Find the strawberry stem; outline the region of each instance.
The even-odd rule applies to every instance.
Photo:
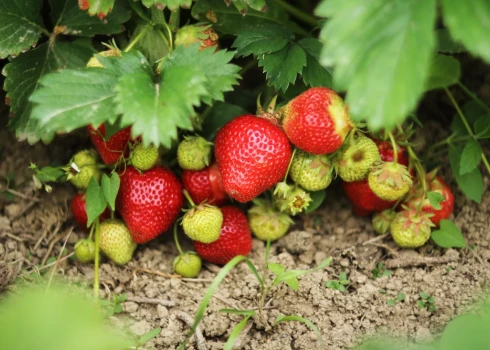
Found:
[[[484,109],[489,112],[490,112],[490,108],[481,100],[470,90],[462,83],[459,80],[456,84],[471,98],[476,102]]]
[[[95,223],[94,223],[90,226],[90,230],[88,238],[89,240],[92,239],[94,231],[95,225]]]
[[[392,133],[390,132],[388,132],[388,135],[393,149],[394,159],[394,163],[398,163],[398,154],[396,142]]]
[[[297,149],[295,148],[294,147],[292,154],[291,159],[290,157],[290,162],[289,162],[287,170],[284,178],[284,182],[287,182],[288,175],[291,167],[292,165],[293,160]]]
[[[180,255],[184,254],[179,243],[178,238],[177,228],[177,224],[174,224],[173,232],[175,244],[179,254]]]
[[[124,50],[126,53],[130,51],[148,32],[152,27],[152,23],[148,23],[138,34],[137,36],[132,39],[132,40]]]
[[[94,296],[97,302],[98,302],[99,296],[99,264],[100,236],[100,229],[99,218],[97,218],[94,223],[95,229],[95,251],[94,272],[94,283],[93,288]]]
[[[184,197],[188,200],[192,207],[196,207],[196,205],[192,199],[189,193],[185,188],[183,191]]]

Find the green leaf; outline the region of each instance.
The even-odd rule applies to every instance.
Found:
[[[65,177],[65,173],[62,169],[48,166],[40,169],[35,168],[34,172],[38,179],[43,182],[56,182],[60,180]]]
[[[274,280],[272,285],[275,286],[279,284],[288,280],[320,270],[324,268],[330,264],[332,259],[331,258],[327,258],[315,268],[308,270],[289,270],[277,275],[277,276]]]
[[[391,299],[387,300],[386,304],[389,306],[393,306],[397,303],[396,302],[394,299]]]
[[[314,211],[321,206],[326,197],[326,192],[325,190],[321,190],[319,191],[309,192],[310,196],[312,200],[307,208],[306,207],[305,213],[310,213]]]
[[[180,7],[187,9],[189,9],[190,8],[192,4],[192,0],[142,0],[143,5],[149,8],[150,7],[155,6],[160,9],[163,9],[168,7],[171,11],[175,11],[176,10]]]
[[[480,144],[475,139],[471,138],[467,141],[465,146],[461,155],[460,163],[460,167],[459,174],[462,175],[468,174],[477,168],[479,164],[481,159],[482,151]]]
[[[429,297],[429,295],[425,292],[419,292],[419,296],[423,299],[428,299]]]
[[[431,64],[430,69],[428,80],[426,84],[426,90],[439,89],[448,87],[458,82],[461,74],[460,69],[460,65],[459,61],[452,57],[440,54],[436,54]]]
[[[115,171],[110,178],[105,173],[102,177],[101,182],[101,186],[106,200],[112,211],[115,211],[115,203],[119,188],[120,184],[120,179],[118,174]]]
[[[276,52],[284,48],[290,41],[294,40],[294,35],[282,27],[272,24],[264,24],[256,26],[247,27],[239,32],[232,46],[232,47],[237,49],[236,57],[252,55],[257,56],[272,52]]]
[[[288,286],[289,287],[293,290],[297,291],[299,288],[299,282],[296,277],[292,277],[288,279],[287,279],[284,281]]]
[[[463,115],[465,116],[469,124],[470,125],[474,125],[483,116],[488,115],[488,111],[482,106],[477,102],[472,100],[464,105],[463,104],[462,111]],[[455,136],[465,136],[469,134],[465,127],[459,115],[455,113],[452,121],[451,128]],[[477,131],[475,128],[475,134]]]
[[[285,271],[285,267],[283,265],[276,263],[269,263],[268,265],[268,269],[272,272],[277,275],[281,274]]]
[[[406,294],[402,292],[400,293],[398,293],[397,298],[398,301],[404,301],[406,296]]]
[[[135,48],[141,51],[147,58],[150,64],[154,64],[165,56],[169,53],[169,49],[166,38],[164,32],[160,26],[156,25],[146,28],[146,24],[139,24],[136,28],[133,36],[135,37],[145,30],[146,34],[141,38],[135,46]]]
[[[449,31],[445,28],[443,29],[439,29],[436,31],[437,39],[437,48],[438,52],[447,53],[460,53],[466,51],[464,47],[461,43],[454,41],[450,35]]]
[[[56,26],[56,31],[67,35],[87,37],[92,37],[95,35],[108,35],[122,32],[125,28],[122,24],[128,21],[131,15],[125,1],[116,1],[112,11],[102,21],[95,16],[91,17],[88,12],[82,11],[78,6],[77,1],[69,0],[50,0],[52,10],[51,17]],[[109,0],[95,0],[95,2],[104,2]]]
[[[407,114],[414,109],[423,92],[435,44],[434,25],[436,17],[436,0],[373,0],[369,1],[361,0],[324,0],[316,11],[318,15],[329,18],[322,30],[320,37],[324,44],[322,55],[322,63],[327,66],[334,66],[334,86],[341,91],[347,90],[346,102],[355,121],[366,120],[370,129],[375,130],[382,128],[390,129],[404,120]]]
[[[439,210],[441,209],[441,207],[440,203],[445,200],[445,198],[441,193],[437,192],[427,192],[427,196],[430,204],[434,209]]]
[[[32,113],[32,117],[38,120],[45,131],[52,132],[62,131],[67,132],[89,124],[98,125],[106,121],[115,122],[118,116],[114,99],[116,94],[115,87],[121,77],[131,73],[152,71],[144,56],[138,52],[124,54],[120,57],[97,57],[105,68],[86,68],[79,70],[64,70],[58,73],[46,74],[39,82],[42,86],[36,90],[31,97],[31,101],[35,103]]]
[[[258,64],[260,68],[262,66],[265,73],[269,84],[274,86],[277,90],[281,90],[285,91],[291,82],[292,85],[296,80],[297,75],[301,73],[306,63],[306,53],[300,46],[291,43],[282,49],[276,52],[265,55],[260,55]]]
[[[306,65],[303,70],[302,75],[303,80],[306,85],[313,87],[320,86],[332,88],[333,85],[331,73],[321,65],[319,61],[323,45],[319,40],[311,38],[306,38],[298,41],[298,45],[302,47],[306,54]]]
[[[98,217],[103,213],[107,206],[107,202],[102,189],[95,178],[93,176],[89,183],[86,193],[86,199],[87,223],[87,227],[90,227],[94,220]]]
[[[43,2],[40,0],[9,0],[0,2],[0,21],[1,25],[0,30],[0,59],[4,58],[10,55],[17,55],[23,51],[28,50],[31,46],[35,46],[44,29],[42,21],[41,10]]]
[[[236,340],[241,332],[245,327],[249,320],[251,316],[252,315],[247,315],[245,318],[236,325],[230,334],[227,341],[224,346],[223,350],[232,350]]]
[[[10,102],[11,106],[10,110],[12,117],[9,121],[9,127],[15,131],[17,137],[21,140],[26,140],[30,143],[34,143],[42,139],[49,142],[54,136],[54,131],[47,131],[42,129],[37,120],[31,117],[33,105],[29,98],[31,94],[36,92],[40,88],[39,79],[45,75],[52,72],[56,72],[61,69],[68,68],[74,69],[85,66],[92,54],[91,48],[81,45],[78,41],[70,42],[60,42],[56,41],[51,43],[46,43],[11,60],[11,62],[4,67],[2,74],[6,77],[4,87],[7,92],[7,98]],[[74,89],[79,89],[75,85]]]
[[[417,306],[422,309],[422,308],[426,308],[424,307],[426,306],[424,301],[420,300],[417,301]]]
[[[224,102],[217,102],[214,103],[210,112],[206,117],[203,125],[201,135],[209,140],[212,140],[219,129],[234,118],[241,115],[248,114],[247,110],[242,107],[237,105]]]
[[[156,337],[161,333],[162,329],[163,328],[158,327],[141,336],[139,340],[138,341],[138,345],[140,345],[140,346],[145,344],[152,339]]]
[[[298,321],[303,323],[309,327],[310,329],[314,331],[317,336],[319,341],[320,341],[320,344],[324,344],[322,339],[321,334],[317,327],[314,323],[307,319],[296,315],[285,316],[283,315],[278,315],[275,321],[276,325],[282,322],[287,321]]]
[[[486,139],[490,138],[490,114],[480,117],[474,124],[474,130],[476,134],[475,137],[478,139]]]
[[[472,171],[464,175],[460,175],[460,167],[463,150],[461,147],[449,147],[449,159],[452,171],[458,185],[468,198],[480,204],[484,189],[484,185],[482,175],[479,168],[476,168]]]
[[[440,225],[440,229],[432,232],[431,235],[432,240],[438,245],[443,248],[466,248],[466,242],[461,232],[454,222],[447,220],[441,220]]]
[[[488,34],[490,31],[490,2],[486,0],[456,1],[452,0],[442,0],[442,12],[444,21],[454,39],[462,42],[469,51],[474,54],[481,57],[488,62],[490,62],[490,37]]]

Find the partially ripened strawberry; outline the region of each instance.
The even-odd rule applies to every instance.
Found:
[[[182,27],[177,31],[175,39],[175,46],[183,45],[186,46],[197,43],[200,43],[200,50],[210,47],[218,47],[219,43],[218,41],[219,37],[215,30],[209,25],[204,25],[194,24],[192,25],[187,25]]]
[[[308,153],[315,154],[327,154],[332,153],[341,147],[348,133],[353,127],[349,118],[347,109],[341,97],[335,91],[322,87],[315,87],[307,90],[289,102],[285,107],[283,113],[283,128],[289,139],[294,145]]]
[[[132,258],[133,253],[137,246],[137,244],[132,240],[131,235],[125,223],[120,220],[114,219],[110,219],[100,224],[100,249],[109,259],[117,264],[123,265],[128,263]]]
[[[184,200],[182,192],[182,185],[176,176],[169,170],[162,167],[156,167],[143,173],[141,173],[132,166],[128,166],[125,170],[120,173],[120,186],[116,202],[116,208],[127,225],[134,241],[139,244],[144,243],[156,237],[169,229],[179,214],[182,208]]]
[[[218,131],[215,142],[215,154],[217,163],[222,176],[224,189],[229,196],[240,202],[248,202],[270,188],[284,178],[292,154],[291,147],[285,133],[274,120],[263,117],[250,115],[243,115],[235,118],[226,124]]]
[[[196,253],[192,252],[185,252],[177,256],[173,261],[173,267],[175,272],[185,278],[194,278],[198,276],[201,269],[202,263],[201,258]]]
[[[291,166],[290,173],[289,173],[292,179],[296,184],[309,191],[318,191],[327,188],[331,183],[333,176],[333,169],[331,160],[325,155],[312,155],[298,149],[293,159]]]
[[[205,204],[201,204],[187,211],[183,218],[182,223],[183,229],[186,235],[193,240],[205,243],[210,243],[216,241],[219,237],[223,220],[223,216],[220,209],[218,207]]]
[[[86,190],[91,179],[93,176],[98,182],[102,175],[102,173],[97,165],[95,152],[92,150],[82,150],[75,154],[68,164],[67,168],[67,178],[70,183],[75,186],[78,190],[82,191]]]
[[[343,150],[341,155],[336,164],[337,171],[342,180],[350,182],[355,181],[359,181],[366,178],[370,169],[375,162],[381,160],[380,154],[377,146],[375,142],[369,138],[362,135],[357,135],[348,145],[344,145],[345,147]]]
[[[89,135],[92,142],[104,163],[108,165],[112,165],[119,161],[122,156],[127,157],[129,154],[129,149],[128,144],[131,138],[131,127],[124,128],[113,135],[106,140],[105,137],[105,127],[103,123],[96,129],[90,125],[88,127]]]
[[[426,175],[426,180],[428,188],[427,190],[431,192],[439,193],[442,199],[439,203],[439,209],[434,208],[429,201],[427,195],[424,195],[421,187],[419,183],[414,184],[414,190],[407,198],[404,204],[409,207],[416,209],[421,205],[422,212],[434,215],[429,218],[436,226],[439,226],[441,220],[448,219],[452,214],[454,207],[454,196],[450,188],[444,180],[440,176],[435,174],[435,172],[432,172]],[[423,200],[422,204],[419,203]]]
[[[220,171],[216,163],[214,163],[202,170],[196,171],[184,170],[182,173],[182,179],[184,187],[189,193],[193,201],[197,204],[203,203],[204,201],[209,204],[220,206],[224,204],[228,200],[228,196],[225,191],[223,185]]]
[[[248,211],[249,226],[255,236],[259,239],[265,241],[269,240],[273,241],[278,239],[285,235],[290,227],[295,222],[285,213],[280,212],[268,201],[258,198],[253,200],[254,205]]]
[[[416,248],[425,244],[430,237],[431,231],[431,227],[434,226],[429,217],[430,215],[423,212],[419,212],[415,209],[408,209],[403,211],[397,213],[390,226],[391,234],[396,244],[401,247],[406,248]]]
[[[211,158],[212,144],[202,137],[198,136],[186,136],[180,143],[177,149],[177,160],[179,165],[182,169],[189,170],[201,170],[208,166]]]
[[[249,254],[252,246],[252,238],[246,215],[238,208],[233,206],[226,206],[221,209],[223,216],[223,223],[218,240],[208,244],[195,241],[194,244],[195,251],[205,260],[220,265],[224,265],[236,256],[241,255],[245,256]]]
[[[141,171],[145,171],[150,169],[154,167],[158,160],[159,155],[158,148],[152,145],[148,146],[144,146],[143,144],[139,143],[132,148],[130,156],[131,164],[137,169]]]
[[[78,240],[74,247],[74,250],[75,256],[79,262],[84,263],[89,263],[95,260],[95,244],[92,240],[88,239],[81,239],[79,240]]]
[[[368,176],[368,182],[371,189],[379,198],[390,201],[395,201],[406,195],[412,186],[412,178],[406,166],[393,162],[379,162],[374,165]]]
[[[86,197],[84,193],[76,193],[71,202],[71,209],[73,217],[76,222],[81,229],[87,230],[87,220],[86,201]],[[108,208],[99,216],[100,222],[110,217],[110,212]]]

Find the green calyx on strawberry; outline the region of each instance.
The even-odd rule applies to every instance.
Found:
[[[218,47],[219,43],[218,41],[219,37],[215,30],[209,25],[194,24],[192,25],[187,25],[182,27],[177,31],[175,39],[175,46],[183,45],[188,46],[196,43],[200,43],[200,50],[205,49],[211,47]]]
[[[175,273],[176,273],[185,278],[194,278],[198,276],[200,272],[202,265],[202,261],[198,254],[194,252],[185,252],[177,256],[173,261],[173,266]]]
[[[322,87],[315,87],[307,90],[292,100],[284,107],[282,124],[285,132],[291,142],[297,147],[310,154],[326,154],[333,153],[342,146],[347,135],[353,126],[349,118],[347,109],[341,97],[335,91]]]
[[[292,154],[288,138],[275,119],[270,117],[269,113],[260,116],[248,115],[238,116],[226,124],[218,131],[215,142],[215,156],[222,177],[224,190],[232,198],[243,203],[253,199],[269,189],[285,177]]]
[[[100,224],[100,249],[110,260],[119,265],[125,265],[131,260],[137,245],[132,239],[128,228],[125,223],[120,220],[114,219],[109,219]]]
[[[89,263],[94,261],[95,257],[95,243],[90,239],[82,239],[78,240],[74,247],[74,250],[75,256],[79,262],[84,263]]]
[[[393,209],[388,209],[381,212],[376,213],[373,217],[372,219],[372,223],[373,229],[376,233],[380,234],[384,234],[389,231],[391,223],[395,217],[396,213]]]
[[[152,145],[146,147],[139,143],[132,148],[130,155],[130,160],[131,164],[137,169],[141,171],[145,171],[150,169],[154,167],[157,162],[159,157],[158,148]]]
[[[67,180],[79,190],[82,191],[86,190],[91,179],[93,176],[98,182],[103,174],[97,166],[96,155],[93,150],[84,150],[75,154],[65,169],[67,174]]]
[[[333,176],[333,170],[332,163],[329,157],[325,155],[312,155],[298,149],[292,160],[290,171],[290,176],[295,183],[308,191],[318,191],[327,188],[331,183]]]
[[[129,154],[129,143],[131,139],[131,127],[125,128],[117,132],[108,138],[105,137],[106,133],[104,124],[102,124],[96,129],[90,125],[88,126],[89,136],[92,142],[103,162],[107,165],[113,165],[119,162],[123,157],[127,157]]]
[[[274,194],[274,203],[277,208],[282,212],[286,213],[293,216],[298,214],[306,209],[309,205],[312,200],[309,193],[300,187],[298,186],[291,187],[283,182],[278,184],[275,189]]]
[[[223,221],[223,216],[220,209],[217,207],[206,204],[201,204],[188,210],[184,216],[182,222],[183,229],[186,235],[193,240],[205,243],[210,243],[216,241],[219,237]]]
[[[287,214],[277,211],[270,202],[262,199],[257,198],[253,200],[254,205],[248,210],[248,217],[250,229],[257,238],[263,241],[273,241],[278,239],[285,235],[288,232],[289,228],[294,222]]]
[[[393,201],[400,199],[408,193],[413,183],[412,178],[406,166],[392,162],[376,162],[373,166],[368,176],[368,182],[371,189],[378,197],[384,200]]]
[[[179,145],[177,151],[177,160],[179,165],[182,169],[189,170],[201,170],[210,165],[212,146],[213,144],[202,137],[198,136],[186,136],[183,141]]]
[[[225,206],[220,209],[223,215],[223,223],[218,240],[208,244],[194,241],[194,248],[201,258],[212,263],[220,265],[224,265],[236,256],[241,255],[246,256],[250,253],[252,246],[252,238],[247,218],[243,212],[239,208],[232,206]]]
[[[214,205],[219,206],[223,205],[228,200],[228,196],[224,190],[220,171],[216,163],[210,164],[210,166],[198,171],[183,170],[182,175],[182,180],[184,187],[188,192],[195,203],[200,204],[204,202]]]
[[[104,51],[102,51],[93,56],[88,62],[86,66],[89,68],[104,68],[103,66],[97,58],[97,56],[108,57],[122,56],[120,50],[114,47],[112,47],[108,50]]]
[[[375,142],[369,138],[359,134],[353,138],[351,144],[345,145],[342,153],[336,164],[336,169],[342,180],[349,182],[363,180],[368,176],[369,171],[374,163],[381,160],[380,154],[377,146]]]
[[[405,207],[405,209],[397,213],[390,226],[391,235],[397,245],[403,248],[416,248],[422,246],[430,239],[431,229],[434,225],[430,219],[431,214],[427,214],[418,210]]]
[[[184,198],[182,192],[182,186],[179,180],[170,170],[158,166],[143,173],[141,173],[132,166],[128,166],[125,170],[120,173],[120,186],[116,202],[116,208],[127,225],[134,241],[139,244],[148,242],[168,230],[177,218],[181,210],[184,203]]]

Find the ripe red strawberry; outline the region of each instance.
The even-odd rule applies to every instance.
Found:
[[[290,145],[286,135],[273,119],[269,119],[265,117],[249,115],[243,115],[235,118],[226,124],[218,131],[215,141],[215,154],[217,163],[222,176],[224,189],[229,196],[240,202],[250,201],[282,180],[285,176],[292,153]]]
[[[335,152],[344,142],[346,136],[353,126],[350,121],[346,107],[341,97],[332,90],[322,87],[315,87],[307,90],[289,102],[286,106],[283,113],[283,128],[289,139],[294,145],[308,153],[315,154],[327,154]]]
[[[223,222],[219,238],[215,241],[208,244],[194,241],[194,247],[196,251],[203,259],[222,266],[238,255],[248,255],[251,250],[252,244],[252,238],[246,215],[238,208],[233,206],[220,207],[223,215]]]
[[[129,153],[129,149],[128,144],[131,138],[131,127],[124,128],[113,135],[107,140],[104,139],[105,133],[105,127],[102,123],[97,130],[92,126],[90,124],[88,127],[90,139],[97,150],[101,158],[106,165],[114,165],[124,154],[124,157],[128,157]]]
[[[174,222],[181,210],[184,202],[182,191],[182,186],[177,177],[169,170],[158,166],[142,174],[132,166],[128,166],[120,175],[120,187],[116,202],[116,207],[124,221],[128,227],[134,241],[139,244],[147,242],[168,230]]]
[[[87,230],[87,219],[86,202],[86,198],[84,193],[77,193],[73,198],[71,204],[71,209],[73,217],[81,229]],[[106,219],[110,217],[110,212],[107,208],[100,216],[100,221],[104,221]]]
[[[214,163],[202,170],[196,171],[183,170],[182,175],[182,179],[184,187],[189,193],[193,201],[197,204],[199,204],[205,201],[209,204],[220,206],[224,204],[229,199],[223,187],[222,179],[217,164]]]
[[[439,175],[435,175],[435,173],[429,173],[427,176],[428,191],[435,192],[441,194],[444,199],[439,204],[441,208],[436,210],[430,203],[427,197],[425,196],[422,206],[422,211],[429,214],[435,214],[429,218],[436,226],[439,226],[441,220],[449,218],[453,212],[454,206],[454,196],[451,189],[443,179]],[[410,194],[404,204],[409,207],[417,209],[423,197],[422,191],[419,185],[413,186],[416,190]]]

